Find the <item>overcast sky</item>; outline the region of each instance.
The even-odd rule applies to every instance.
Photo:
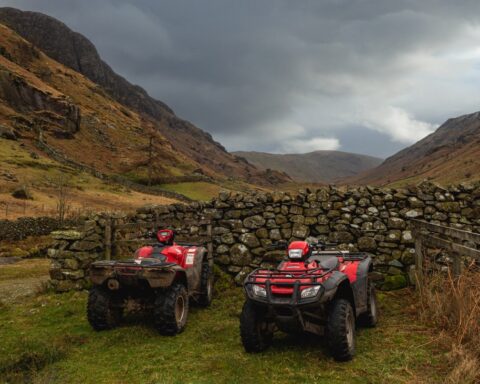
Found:
[[[275,152],[306,152],[319,149],[336,149],[385,157],[427,135],[447,118],[480,110],[480,1],[392,0],[326,0],[322,1],[226,0],[185,1],[181,0],[18,0],[12,1],[0,0],[0,4],[44,12],[61,20],[73,29],[85,35],[95,44],[103,59],[128,80],[142,86],[153,96],[167,103],[182,117],[209,132],[229,150],[255,150]]]

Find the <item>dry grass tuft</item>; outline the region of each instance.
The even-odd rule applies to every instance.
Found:
[[[480,273],[476,271],[465,271],[460,277],[456,278],[449,272],[446,276],[443,272],[435,274],[426,279],[424,285],[419,292],[421,307],[421,317],[425,321],[440,329],[444,335],[443,339],[450,351],[449,355],[450,373],[445,379],[445,383],[460,383],[464,384],[480,382]]]

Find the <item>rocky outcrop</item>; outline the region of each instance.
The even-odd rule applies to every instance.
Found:
[[[102,86],[113,98],[126,105],[159,119],[166,114],[174,113],[171,109],[163,103],[150,97],[145,90],[140,87],[133,85],[113,71],[100,57],[94,45],[82,35],[71,30],[63,23],[49,16],[35,12],[22,11],[12,8],[0,8],[0,22],[14,30],[25,39],[31,42],[52,58],[76,71],[81,73],[94,82]]]
[[[0,98],[14,110],[20,113],[29,113],[32,120],[31,124],[38,129],[51,130],[66,137],[72,137],[80,128],[81,117],[80,110],[76,105],[70,102],[65,98],[55,97],[47,91],[41,90],[35,87],[23,78],[9,71],[4,69],[0,65]]]
[[[417,186],[407,189],[399,189],[363,187],[342,189],[332,186],[314,190],[302,190],[297,195],[284,192],[244,194],[222,192],[217,198],[206,204],[194,203],[187,205],[178,204],[166,207],[146,207],[133,214],[117,214],[114,220],[120,223],[150,222],[154,226],[155,221],[169,223],[172,227],[185,234],[205,233],[204,223],[210,222],[213,226],[214,258],[215,262],[239,281],[254,268],[274,266],[285,256],[283,251],[268,251],[268,246],[278,240],[303,239],[308,236],[315,236],[324,241],[337,242],[340,249],[370,252],[373,256],[378,286],[392,290],[408,283],[408,273],[414,261],[414,243],[410,222],[412,218],[426,220],[430,222],[476,232],[480,232],[480,184],[464,184],[447,188],[426,182]],[[97,235],[103,232],[106,217],[96,216],[87,223]],[[72,239],[67,248],[71,251],[87,252],[84,243],[78,243],[79,239]],[[100,240],[92,245],[96,256],[103,257],[104,245]],[[135,238],[135,233],[124,231],[115,234],[116,238]],[[197,222],[198,226],[184,226],[186,222]],[[60,242],[57,248],[63,251],[64,242]]]

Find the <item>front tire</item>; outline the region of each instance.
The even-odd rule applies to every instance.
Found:
[[[260,352],[266,349],[271,345],[273,338],[273,332],[271,329],[271,325],[265,318],[266,311],[264,308],[256,306],[252,301],[247,300],[243,307],[240,319],[240,330],[242,343],[246,352],[252,353],[256,352]]]
[[[352,359],[355,354],[355,315],[351,303],[345,299],[335,299],[332,303],[328,317],[326,330],[329,349],[335,360],[340,361],[347,361]]]
[[[123,312],[119,299],[110,291],[102,287],[96,286],[90,289],[87,306],[87,319],[94,330],[99,331],[115,328],[121,320]]]
[[[180,283],[175,283],[164,293],[160,293],[156,299],[154,305],[154,324],[159,333],[165,335],[172,336],[182,332],[186,325],[189,307],[189,303],[187,291],[184,285]]]

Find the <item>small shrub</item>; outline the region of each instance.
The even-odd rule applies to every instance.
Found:
[[[11,194],[14,198],[26,200],[31,200],[34,198],[33,197],[27,186],[24,185],[20,187],[15,189]]]

